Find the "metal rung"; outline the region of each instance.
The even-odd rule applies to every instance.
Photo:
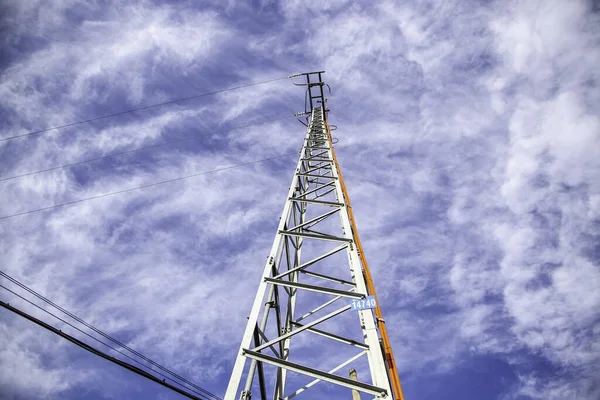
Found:
[[[343,203],[326,201],[309,199],[304,199],[292,197],[291,197],[287,199],[297,202],[303,202],[307,203],[316,204],[327,206],[338,207],[343,207],[346,205]]]
[[[318,175],[302,173],[299,173],[296,175],[300,176],[312,178],[316,178],[333,179],[338,179],[337,177],[324,175]]]
[[[353,240],[349,238],[342,238],[330,235],[316,234],[307,233],[303,232],[297,232],[281,230],[280,229],[279,233],[283,235],[300,237],[307,238],[325,240],[340,242],[346,242],[351,243]]]
[[[387,390],[376,386],[352,380],[348,378],[342,377],[319,370],[294,363],[247,349],[243,349],[242,353],[251,358],[284,368],[291,371],[310,376],[339,385],[377,396],[385,397],[388,395]]]
[[[335,289],[313,285],[312,285],[284,280],[280,280],[271,278],[264,278],[265,282],[282,286],[284,286],[316,292],[333,295],[337,295],[353,299],[364,299],[365,295],[350,291]]]

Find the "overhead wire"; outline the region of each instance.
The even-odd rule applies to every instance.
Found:
[[[88,351],[144,377],[170,389],[184,396],[194,400],[208,400],[206,396],[198,397],[174,385],[167,383],[165,379],[162,380],[144,370],[125,362],[97,349],[62,331],[23,311],[0,300],[0,306],[22,317],[27,319],[67,340]],[[209,400],[219,399],[219,398],[215,396]],[[195,393],[202,395],[188,388],[185,388]]]
[[[199,390],[205,390],[196,385],[185,378],[177,374],[126,345],[120,341],[102,331],[45,297],[21,282],[0,270],[0,275],[7,279],[14,284],[51,306],[88,328],[140,358],[154,366],[173,376],[189,385],[194,387]],[[33,303],[7,288],[1,285],[0,286],[40,309],[65,323],[84,334],[129,358],[143,365],[138,361],[83,331],[44,309]],[[160,376],[165,376],[159,372]]]
[[[132,153],[153,148],[157,148],[162,146],[200,138],[202,136],[196,135],[192,135],[155,144],[136,148],[120,152],[113,153],[98,157],[78,161],[53,167],[6,177],[1,177],[0,182],[16,179],[37,174],[84,164],[87,163]],[[228,129],[212,132],[214,134],[225,133],[234,130],[282,120],[295,116],[293,115],[283,117],[252,123],[236,126]]]
[[[26,137],[33,135],[46,133],[51,131],[65,128],[109,118],[135,112],[154,108],[189,100],[240,89],[291,78],[287,76],[242,85],[200,94],[159,103],[137,108],[114,113],[79,121],[57,126],[29,132],[4,138],[0,138],[0,142]]]
[[[36,304],[1,284],[0,283],[0,288],[2,288],[44,312],[74,329],[127,358],[148,369],[148,367],[138,360],[126,354],[118,349],[86,332],[51,312]],[[165,379],[168,379],[181,386],[201,396],[207,396],[212,400],[220,400],[217,396],[207,391],[199,386],[163,367],[144,356],[136,352],[141,358],[158,367],[167,373],[175,377],[180,381],[194,388],[192,389],[174,379],[173,378],[158,371],[152,370]],[[101,333],[112,341],[116,341],[103,333]],[[123,344],[122,347],[129,349]],[[2,273],[3,276],[7,274]],[[200,391],[193,390],[195,389]]]
[[[97,199],[116,195],[141,189],[152,187],[183,180],[199,176],[246,166],[290,156],[298,154],[295,152],[257,160],[249,162],[237,164],[230,166],[197,173],[184,176],[147,184],[117,191],[89,197],[72,201],[62,203],[36,209],[0,216],[0,220],[3,220],[15,217],[39,212],[75,204]]]

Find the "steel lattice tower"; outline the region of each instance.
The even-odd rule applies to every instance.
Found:
[[[302,393],[305,398],[316,398],[310,394],[321,380],[333,384],[324,388],[328,393],[317,398],[352,398],[351,389],[370,396],[366,398],[403,400],[399,379],[373,284],[356,229],[349,200],[335,154],[327,119],[327,108],[322,77],[323,71],[294,75],[306,77],[307,99],[310,106],[308,128],[271,251],[266,263],[224,400],[251,399],[290,399]],[[339,373],[354,368],[363,380],[370,378],[369,383],[349,378]],[[339,387],[345,387],[342,392],[340,397]]]

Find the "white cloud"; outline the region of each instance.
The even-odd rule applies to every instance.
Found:
[[[8,398],[23,393],[42,398],[67,388],[71,384],[76,384],[92,377],[89,373],[70,369],[59,361],[50,363],[44,360],[40,353],[51,353],[56,360],[64,361],[60,354],[64,349],[64,343],[60,343],[58,338],[48,342],[49,334],[39,335],[39,331],[34,332],[26,328],[29,322],[20,321],[10,326],[0,325],[0,330],[4,338],[10,338],[5,344],[0,352],[0,366],[4,372],[0,375],[0,387],[4,396]],[[15,332],[20,332],[16,336]]]

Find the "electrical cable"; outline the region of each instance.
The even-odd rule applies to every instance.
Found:
[[[0,301],[0,305],[6,309],[56,334],[84,349],[90,352],[116,364],[172,390],[184,396],[194,400],[206,400],[206,398],[198,397],[167,382],[137,367],[109,355],[103,352],[48,324],[36,318],[29,314],[14,307],[7,303]]]
[[[211,173],[223,171],[277,159],[293,155],[297,155],[297,153],[290,153],[286,154],[234,165],[215,169],[185,176],[147,184],[135,187],[85,198],[36,209],[21,212],[2,216],[0,216],[0,220],[3,220],[15,217],[39,212],[92,200],[107,197],[132,191],[164,184],[187,179]]]
[[[94,340],[129,359],[137,363],[143,367],[148,368],[148,366],[110,345],[93,336],[49,311],[43,308],[8,288],[0,284],[0,287],[15,295],[30,304],[53,317]],[[199,386],[163,367],[137,352],[130,350],[127,346],[123,345],[121,346],[137,354],[142,358],[180,380],[200,391],[205,393],[201,393],[187,387],[176,380],[158,371],[154,371],[159,375],[166,379],[168,379],[181,386],[201,396],[211,396],[211,400],[218,400],[219,398]],[[52,302],[39,295],[32,290],[23,285],[27,290],[32,292],[49,304],[53,304]],[[84,323],[87,326],[99,332],[104,336],[115,342],[118,342],[116,340],[98,330]],[[11,280],[14,279],[0,271],[1,274]],[[62,309],[60,310],[66,313],[68,313]]]
[[[259,85],[290,78],[287,76],[278,78],[246,84],[196,95],[172,100],[142,107],[105,115],[93,118],[44,129],[32,131],[26,133],[4,138],[0,138],[0,142],[2,142],[10,140],[48,132],[51,131],[104,119],[144,110],[158,107],[184,101],[221,93],[225,92]]]
[[[0,178],[0,182],[30,176],[36,174],[74,166],[83,164],[108,158],[132,153],[153,148],[155,148],[171,144],[200,138],[200,135],[194,135],[155,144],[136,148],[120,152],[110,154],[94,158],[86,159],[75,162],[49,168],[7,177]],[[212,134],[218,134],[228,132],[234,130],[281,120],[292,117],[293,115],[290,116],[282,117],[259,122],[246,124],[215,132]]]
[[[26,285],[2,271],[0,271],[0,275],[4,277],[16,285],[33,295],[47,304],[57,309],[88,328],[146,361],[151,364],[199,390],[203,390],[202,388],[196,385],[179,375],[157,363],[140,353],[134,350],[118,340],[107,334],[56,304],[47,298],[30,288]],[[42,310],[57,318],[83,333],[98,341],[98,339],[79,329],[65,321],[43,309]],[[100,342],[127,357],[139,363],[139,362],[115,349],[103,342]],[[39,307],[28,300],[13,292],[9,289],[5,288],[5,289],[29,302],[35,306]]]

